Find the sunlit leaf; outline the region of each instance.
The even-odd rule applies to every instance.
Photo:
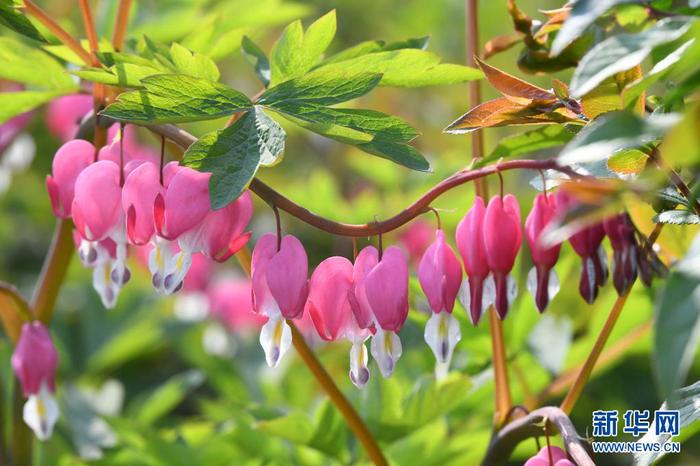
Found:
[[[657,223],[680,225],[700,224],[700,216],[687,210],[669,210],[667,211],[661,212],[654,216],[653,220]]]
[[[45,89],[60,90],[74,90],[78,88],[76,84],[58,61],[39,48],[31,47],[11,37],[0,37],[0,61],[2,65],[0,69],[0,78],[25,84],[32,85]]]
[[[203,374],[197,370],[190,370],[183,373],[174,375],[167,380],[146,397],[140,404],[136,413],[136,418],[141,422],[148,424],[154,423],[166,415],[175,408],[184,400],[187,395],[201,385],[205,380]]]
[[[545,127],[506,137],[501,140],[491,153],[478,161],[477,166],[482,166],[502,158],[523,156],[541,150],[562,145],[570,141],[575,135],[560,125],[551,125]]]
[[[552,92],[545,90],[527,82],[489,65],[482,61],[477,59],[477,63],[492,86],[497,89],[500,93],[518,103],[527,104],[533,101],[551,101],[556,100],[556,96]]]
[[[4,92],[0,93],[0,125],[15,116],[31,110],[60,96],[69,92],[53,91],[22,91],[18,92]]]
[[[16,8],[13,0],[0,0],[0,24],[24,36],[37,41],[44,42],[48,42],[41,34],[25,15],[24,15]]]
[[[645,169],[648,159],[648,155],[640,150],[630,149],[618,152],[608,159],[607,164],[609,169],[619,174],[626,175],[637,174]]]
[[[271,72],[269,60],[263,50],[254,42],[248,36],[244,36],[241,43],[242,50],[247,59],[250,61],[254,68],[258,77],[266,88],[269,85],[271,77]]]

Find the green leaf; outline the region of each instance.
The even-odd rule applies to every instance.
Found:
[[[607,39],[593,47],[581,60],[575,71],[571,81],[570,92],[573,98],[579,98],[592,90],[607,78],[636,66],[642,62],[651,52],[657,46],[674,41],[686,33],[691,24],[691,20],[684,18],[666,18],[643,32],[636,34],[618,34]]]
[[[386,159],[398,164],[414,170],[423,171],[430,171],[430,164],[417,149],[407,144],[393,142],[376,138],[370,142],[362,144],[358,144],[357,147],[362,150],[369,153]]]
[[[102,68],[87,68],[71,72],[82,79],[114,86],[124,87],[139,88],[143,87],[141,81],[147,77],[162,73],[161,70],[149,66],[145,66],[129,63],[118,63],[106,70]]]
[[[624,175],[637,174],[645,169],[649,156],[645,153],[636,149],[624,149],[611,156],[607,161],[608,168],[616,173]]]
[[[286,81],[267,90],[259,99],[258,103],[274,107],[285,101],[294,101],[319,105],[332,105],[359,97],[367,93],[377,86],[382,77],[381,74],[352,71],[345,71],[331,72],[324,70],[318,70],[300,77]]]
[[[241,44],[242,50],[245,56],[253,66],[258,77],[266,88],[269,85],[271,77],[270,63],[264,51],[254,42],[247,36],[243,36]]]
[[[47,42],[45,39],[27,17],[22,14],[15,6],[13,0],[0,0],[0,24],[1,24],[22,35],[31,39],[42,42]]]
[[[283,438],[297,444],[307,445],[314,433],[313,425],[307,415],[301,412],[295,411],[285,416],[260,422],[256,425],[258,430],[267,434]]]
[[[54,91],[22,91],[20,92],[4,92],[0,93],[0,124],[18,115],[31,110],[68,92]]]
[[[503,138],[490,154],[477,162],[476,166],[481,166],[503,158],[527,155],[537,151],[565,144],[573,138],[574,134],[563,127],[558,125],[552,125]]]
[[[677,114],[668,114],[652,115],[643,119],[627,111],[606,113],[595,120],[582,129],[570,143],[563,149],[558,158],[559,162],[565,165],[603,160],[609,158],[616,152],[623,149],[638,147],[657,140],[678,121]]]
[[[644,3],[639,0],[580,0],[574,3],[569,16],[559,31],[552,44],[550,53],[554,56],[558,55],[572,42],[583,34],[586,29],[596,21],[596,19],[618,4],[629,3]]]
[[[187,122],[212,119],[229,115],[252,107],[250,100],[240,92],[218,83],[186,75],[161,74],[148,77],[141,81],[146,90],[126,92],[120,95],[116,101],[100,113],[105,116],[120,121],[146,122],[151,124]]]
[[[661,223],[679,225],[683,225],[700,224],[700,216],[687,210],[670,210],[668,211],[660,212],[653,217],[653,221],[656,223]]]
[[[343,109],[326,107],[297,101],[283,101],[272,108],[286,114],[319,125],[335,125],[350,128],[370,135],[401,142],[410,142],[418,136],[418,132],[401,118],[373,110],[355,109]]]
[[[40,49],[28,46],[21,42],[10,37],[0,37],[0,77],[8,80],[52,90],[77,90],[77,85],[59,62]]]
[[[334,9],[309,26],[305,34],[300,20],[298,20],[288,25],[273,47],[271,55],[271,84],[274,85],[302,75],[311,69],[319,60],[335,36],[336,28],[336,17]]]
[[[700,290],[700,236],[697,235],[685,257],[671,270],[656,305],[656,310],[654,340],[655,344],[654,357],[654,365],[657,384],[663,399],[668,399],[674,389],[682,384],[694,359],[700,340]]]
[[[175,70],[180,73],[217,82],[220,78],[220,73],[215,63],[207,56],[200,53],[194,53],[177,43],[173,43],[170,49],[170,59],[172,60]]]
[[[147,424],[152,424],[166,415],[175,408],[185,399],[187,395],[198,387],[204,382],[205,378],[200,371],[192,369],[188,371],[172,376],[149,395],[141,404],[136,414],[136,418],[141,422]]]
[[[318,69],[331,73],[350,72],[382,73],[381,86],[414,87],[458,83],[482,78],[483,74],[478,69],[452,64],[440,64],[440,57],[433,53],[418,49],[401,49],[390,51],[383,51],[361,55],[356,57],[321,65]]]
[[[213,173],[209,183],[212,209],[222,208],[237,198],[249,184],[260,165],[269,166],[279,162],[280,156],[284,150],[285,132],[275,121],[264,113],[261,108],[256,106],[253,110],[248,112],[233,125],[223,130],[207,133],[188,149],[183,158],[183,164],[199,170]]]
[[[672,394],[670,398],[665,400],[659,409],[660,411],[673,410],[679,410],[679,428],[681,433],[685,433],[690,426],[700,418],[700,405],[697,403],[700,398],[700,381],[691,385],[675,390]],[[663,446],[659,452],[644,452],[646,449],[640,449],[640,453],[634,453],[634,466],[648,466],[650,465],[665,455]],[[656,435],[655,429],[652,425],[648,432],[637,441],[639,444],[665,444],[672,441],[678,441],[678,438],[674,438],[669,434]]]

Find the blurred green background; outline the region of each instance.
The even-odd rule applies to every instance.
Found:
[[[364,459],[362,449],[293,350],[279,369],[267,369],[255,332],[230,333],[221,344],[221,326],[211,320],[188,322],[173,316],[174,299],[157,296],[151,289],[147,272],[134,262],[135,276],[122,292],[116,309],[105,311],[90,284],[91,277],[75,257],[60,295],[52,329],[61,357],[58,386],[63,416],[51,441],[35,444],[38,464],[173,465],[353,464]],[[404,352],[393,378],[384,380],[373,362],[370,385],[360,392],[347,379],[349,344],[342,342],[315,346],[322,362],[371,427],[391,461],[398,465],[477,465],[490,439],[494,396],[490,367],[491,348],[486,319],[474,329],[459,306],[455,310],[463,329],[448,378],[436,384],[433,357],[422,336],[427,306],[417,281],[411,279],[411,314],[401,334]],[[414,143],[431,162],[433,173],[416,173],[289,125],[285,160],[273,169],[262,169],[259,176],[285,195],[320,215],[348,223],[362,223],[393,215],[438,181],[470,163],[470,136],[444,135],[442,129],[468,109],[467,84],[410,90],[380,88],[357,104],[403,117],[423,134]],[[144,33],[162,42],[194,40],[210,28],[222,33],[241,28],[268,51],[284,24],[299,16],[307,21],[336,7],[339,28],[331,52],[370,39],[396,40],[431,35],[430,48],[447,62],[465,63],[464,1],[369,0],[277,2],[273,0],[221,2],[159,0],[136,2],[129,38]],[[521,254],[514,272],[521,292],[504,323],[514,403],[530,403],[560,374],[583,363],[617,294],[609,283],[592,307],[578,296],[579,259],[567,244],[556,268],[563,288],[542,317],[525,289],[525,277],[530,266],[528,254]],[[53,154],[61,143],[47,134],[42,111],[37,111],[27,129],[37,148],[30,168],[14,172],[7,191],[0,196],[0,279],[14,284],[30,297],[55,223],[44,185]],[[571,417],[582,435],[590,430],[593,409],[656,409],[660,404],[650,370],[651,337],[649,331],[600,369],[585,390]],[[313,266],[329,255],[352,256],[352,241],[317,231],[283,214],[283,228],[302,239]],[[635,287],[609,343],[610,348],[651,321],[656,288]],[[260,88],[253,71],[234,45],[219,62],[224,82],[251,95]],[[473,201],[473,187],[466,184],[435,201],[451,243],[455,227]],[[481,41],[513,31],[505,0],[480,1]],[[698,229],[668,225],[659,241],[668,258],[680,257]],[[536,192],[528,185],[533,173],[505,173],[505,190],[517,195],[525,218]],[[79,12],[72,1],[39,1],[70,31],[81,35]],[[275,228],[271,210],[256,198],[252,240]],[[684,443],[682,454],[665,458],[664,464],[700,464],[700,442],[692,439]],[[10,341],[0,338],[1,377],[6,408],[10,398]],[[109,37],[116,1],[96,1],[96,16],[101,36]],[[488,63],[523,77],[515,64],[520,46],[493,57]],[[650,232],[652,211],[642,204],[629,206],[642,232]],[[537,10],[561,7],[559,1],[519,1],[519,7],[542,20]],[[487,152],[515,128],[497,128],[484,131]],[[522,443],[512,461],[517,464],[535,452],[535,442]],[[630,457],[605,455],[598,464],[631,464]],[[217,123],[187,125],[196,136],[216,128]],[[243,275],[233,259],[216,273]],[[529,80],[549,89],[552,76],[525,76]],[[141,142],[158,148],[158,140],[146,132],[138,132]],[[564,393],[556,393],[539,403],[557,404]],[[696,362],[688,382],[700,379],[700,366]],[[219,337],[216,352],[204,342]],[[484,99],[497,94],[484,83]],[[2,410],[6,428],[10,428],[8,410]],[[388,235],[384,244],[398,241],[398,235]],[[566,71],[557,76],[565,82],[571,77]],[[434,225],[432,214],[420,220]]]

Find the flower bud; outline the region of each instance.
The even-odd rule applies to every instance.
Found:
[[[525,233],[534,266],[528,274],[528,287],[535,299],[536,306],[540,312],[544,311],[551,299],[559,291],[559,280],[553,268],[558,259],[561,245],[546,246],[542,244],[543,233],[556,217],[554,198],[539,193],[534,200],[532,209],[526,220],[525,227]]]
[[[607,218],[603,223],[604,230],[609,239],[613,249],[613,258],[612,265],[613,283],[618,294],[623,294],[632,286],[637,276],[639,248],[635,238],[635,229],[629,216],[626,212]]]

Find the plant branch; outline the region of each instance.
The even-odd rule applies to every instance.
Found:
[[[92,61],[92,57],[90,53],[84,49],[80,43],[75,39],[57,23],[44,11],[31,0],[24,0],[24,8],[26,12],[34,17],[42,24],[65,45],[78,56],[88,67]]]
[[[120,0],[112,39],[112,43],[116,51],[120,51],[123,49],[129,18],[129,14],[132,2],[132,0]]]
[[[300,333],[292,320],[286,320],[292,331],[292,342],[298,354],[336,407],[340,412],[353,432],[366,450],[368,457],[378,466],[389,466],[373,435],[352,405],[339,389],[328,373],[323,367]],[[250,278],[251,274],[251,254],[249,249],[244,246],[235,256],[245,274]]]
[[[544,424],[551,425],[559,431],[568,453],[578,466],[596,466],[588,453],[586,445],[579,436],[574,426],[564,411],[556,407],[542,407],[508,424],[499,431],[492,439],[484,459],[480,465],[485,466],[497,466],[506,465],[508,459],[517,445],[522,441],[532,437],[542,435]]]
[[[569,390],[565,398],[560,405],[561,410],[568,414],[573,408],[588,381],[602,351],[616,323],[629,295],[631,288],[628,291],[621,295],[617,298],[609,315],[588,357],[579,371],[575,381]]]
[[[516,160],[503,162],[471,170],[467,169],[461,170],[441,181],[405,209],[394,216],[382,221],[374,221],[364,224],[348,224],[334,221],[318,215],[287,198],[257,178],[253,178],[248,188],[266,202],[274,205],[302,221],[321,230],[337,235],[355,237],[370,236],[392,231],[402,226],[423,213],[428,206],[437,198],[446,192],[465,183],[504,171],[519,169],[542,170],[553,169],[572,177],[581,177],[574,170],[568,167],[559,165],[555,159],[545,159],[541,160]],[[150,130],[171,140],[184,149],[196,141],[195,137],[183,130],[173,125],[146,125]]]
[[[649,157],[660,170],[668,172],[671,181],[681,194],[685,197],[695,213],[700,215],[700,203],[689,187],[682,179],[678,173],[670,166],[667,163],[662,157],[657,148],[654,148],[650,153]]]
[[[32,318],[30,309],[25,299],[13,285],[4,282],[0,282],[0,321],[4,328],[5,332],[14,344],[19,337],[21,331],[21,327],[24,322]]]
[[[65,277],[74,249],[74,244],[72,235],[73,227],[72,220],[58,219],[53,238],[42,268],[41,274],[31,301],[31,307],[35,318],[48,325],[51,320],[56,299],[61,285]]]

